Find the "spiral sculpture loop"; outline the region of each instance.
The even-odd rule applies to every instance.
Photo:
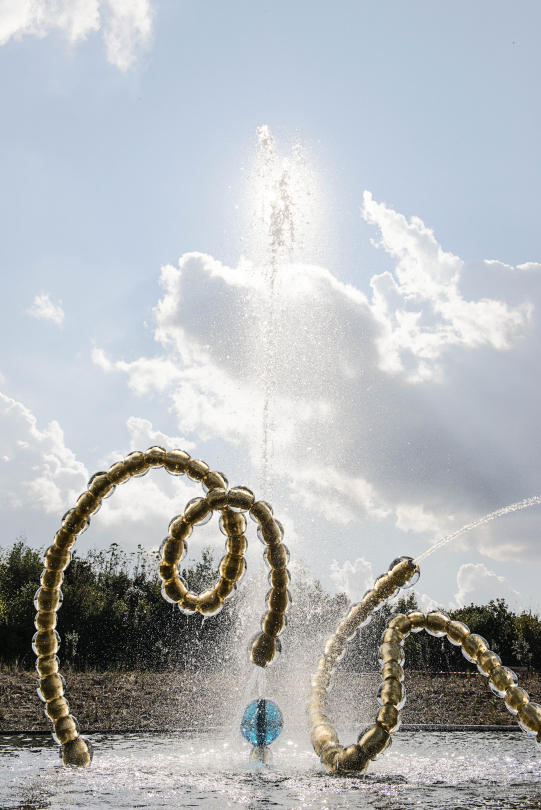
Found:
[[[266,608],[260,631],[251,641],[251,662],[259,667],[268,667],[282,650],[279,637],[285,625],[289,602],[289,553],[283,542],[284,530],[267,501],[256,501],[252,490],[241,486],[228,489],[228,482],[222,472],[211,471],[208,465],[179,449],[168,451],[155,445],[144,452],[133,452],[106,471],[94,474],[74,507],[63,516],[62,525],[45,555],[45,565],[34,601],[37,612],[32,647],[37,656],[38,693],[45,703],[45,713],[54,725],[53,737],[60,746],[63,764],[86,767],[92,762],[92,745],[80,735],[77,721],[70,713],[63,677],[59,674],[57,612],[62,603],[63,573],[71,560],[71,549],[105,499],[112,495],[116,487],[133,477],[142,477],[152,468],[164,467],[171,475],[185,475],[203,485],[204,497],[193,498],[182,513],[170,522],[168,535],[162,544],[159,571],[162,582],[162,595],[186,614],[216,615],[240,582],[246,570],[246,512],[258,525],[257,534],[264,546],[264,556],[270,568]],[[335,667],[347,652],[348,641],[371,619],[371,614],[404,588],[411,587],[419,577],[419,566],[408,556],[393,561],[388,572],[379,577],[360,603],[354,605],[327,643],[316,673],[312,676],[309,709],[311,743],[327,772],[362,772],[391,745],[391,735],[400,727],[400,712],[405,702],[403,643],[410,633],[423,630],[436,637],[446,636],[452,644],[461,646],[464,656],[486,676],[493,692],[504,699],[507,707],[518,719],[520,726],[541,744],[541,706],[530,701],[527,693],[517,685],[517,676],[501,662],[482,637],[471,633],[465,624],[451,620],[441,612],[398,614],[391,618],[383,634],[379,651],[382,679],[377,698],[380,705],[375,724],[361,735],[357,744],[343,748],[328,716],[327,694]],[[184,557],[194,525],[206,523],[215,511],[220,511],[220,528],[226,536],[226,553],[219,565],[219,578],[214,587],[198,595],[190,592],[177,567]]]
[[[328,772],[366,772],[371,761],[380,757],[392,744],[392,735],[401,725],[400,711],[406,703],[403,664],[405,660],[404,641],[410,634],[425,630],[429,635],[439,638],[446,636],[453,645],[461,646],[463,654],[468,661],[477,665],[479,672],[487,678],[492,692],[504,700],[509,711],[516,716],[522,729],[535,738],[541,746],[541,705],[530,701],[528,693],[519,687],[516,673],[501,664],[500,657],[490,650],[484,638],[471,632],[465,624],[459,621],[452,621],[440,611],[432,611],[426,614],[419,611],[394,615],[388,622],[382,636],[379,651],[382,681],[377,696],[380,707],[374,725],[361,733],[357,744],[343,748],[328,717],[327,694],[335,664],[343,657],[346,645],[344,632],[350,632],[356,623],[356,613],[368,616],[369,605],[355,606],[346,621],[340,624],[336,634],[327,643],[324,656],[319,663],[318,672],[312,677],[312,691],[308,708],[311,740],[316,754]],[[400,565],[389,572],[389,578],[398,581]],[[367,603],[375,601],[368,593]]]
[[[281,649],[279,637],[285,625],[285,617],[290,601],[288,589],[290,578],[287,568],[289,553],[282,541],[284,533],[281,523],[273,518],[272,506],[263,501],[256,502],[253,492],[245,487],[228,488],[228,482],[222,472],[212,472],[206,462],[192,458],[182,450],[167,451],[162,447],[154,446],[143,452],[133,452],[122,461],[113,464],[107,472],[97,472],[89,481],[88,488],[79,498],[76,505],[63,516],[62,524],[45,556],[45,565],[34,601],[37,612],[32,647],[37,656],[36,668],[39,675],[38,693],[45,703],[45,713],[54,725],[53,738],[61,747],[63,764],[87,767],[92,759],[92,747],[88,740],[80,736],[78,723],[70,713],[68,702],[64,696],[65,682],[59,671],[59,660],[56,654],[60,644],[60,638],[56,630],[57,612],[62,603],[61,587],[65,570],[71,560],[71,550],[77,538],[89,525],[91,516],[99,510],[102,500],[111,496],[117,486],[134,477],[142,477],[152,468],[164,467],[172,475],[186,474],[190,479],[201,483],[206,495],[189,501],[183,514],[174,518],[169,525],[169,534],[162,545],[159,573],[163,583],[162,594],[168,601],[176,603],[185,614],[198,612],[206,616],[217,614],[243,577],[246,568],[245,553],[247,546],[245,512],[258,524],[258,536],[265,547],[264,555],[270,567],[269,582],[271,586],[266,598],[267,610],[261,624],[261,630],[251,641],[251,662],[260,667],[267,667],[277,658]],[[220,578],[213,588],[200,594],[190,593],[177,568],[185,553],[193,525],[208,521],[215,510],[221,512],[220,527],[227,538],[226,553],[219,566]]]

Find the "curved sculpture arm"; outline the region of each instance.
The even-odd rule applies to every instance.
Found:
[[[399,614],[391,618],[382,636],[379,652],[382,680],[377,697],[380,707],[374,726],[360,735],[358,743],[343,749],[327,715],[326,695],[319,694],[317,689],[312,688],[312,699],[309,705],[311,732],[314,750],[327,770],[332,773],[339,771],[364,773],[367,769],[371,760],[376,759],[393,743],[391,736],[401,725],[400,712],[406,701],[403,664],[405,659],[404,642],[409,635],[424,630],[429,634],[439,638],[446,636],[451,643],[462,648],[466,660],[476,664],[481,674],[488,678],[490,687],[493,693],[503,699],[510,712],[516,715],[521,728],[529,734],[537,737],[537,742],[541,745],[541,705],[530,702],[528,693],[518,686],[517,676],[509,668],[502,666],[500,658],[490,650],[485,639],[476,634],[472,634],[467,626],[459,621],[452,621],[440,611],[433,611],[426,614],[414,610],[407,615]]]
[[[285,616],[290,600],[288,588],[290,579],[287,567],[289,552],[282,542],[284,532],[282,526],[273,516],[272,506],[263,501],[256,502],[253,492],[245,487],[228,488],[228,483],[223,473],[211,471],[204,461],[191,459],[183,450],[166,451],[163,447],[153,447],[145,452],[133,452],[122,461],[113,464],[107,472],[96,473],[89,481],[87,490],[79,498],[75,507],[63,515],[62,524],[45,556],[45,566],[34,602],[37,611],[32,647],[37,656],[36,668],[39,675],[38,693],[45,703],[45,713],[54,725],[53,739],[62,746],[62,759],[65,765],[88,766],[93,758],[90,742],[79,735],[78,723],[70,713],[68,703],[64,696],[65,682],[59,671],[59,660],[56,654],[60,644],[60,638],[56,630],[56,613],[62,602],[61,586],[65,570],[71,560],[71,550],[77,538],[89,525],[91,516],[99,510],[102,500],[112,495],[116,487],[134,477],[142,477],[152,468],[163,467],[173,475],[187,474],[190,479],[201,483],[206,495],[189,501],[184,513],[171,520],[168,536],[162,545],[159,573],[163,583],[162,594],[168,601],[177,603],[183,612],[189,614],[197,611],[206,616],[215,615],[243,577],[246,568],[245,553],[247,547],[245,511],[258,525],[258,536],[265,547],[264,555],[270,568],[269,583],[271,587],[266,597],[267,611],[262,620],[261,631],[251,640],[251,662],[264,668],[274,661],[281,649],[279,636],[285,625]],[[213,588],[201,594],[191,593],[176,569],[186,552],[186,540],[191,534],[193,525],[205,523],[215,510],[221,512],[220,527],[227,538],[226,553],[220,564],[220,578]]]

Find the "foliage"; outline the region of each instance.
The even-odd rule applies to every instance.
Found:
[[[226,603],[222,612],[210,622],[203,622],[201,615],[184,616],[176,607],[163,599],[155,558],[140,547],[133,560],[114,544],[106,551],[89,551],[84,558],[74,552],[62,586],[64,600],[58,615],[57,629],[61,637],[60,654],[64,662],[77,669],[148,669],[161,670],[175,668],[198,669],[204,658],[206,666],[220,666],[222,653],[235,618],[235,601]],[[10,549],[0,551],[0,659],[4,663],[32,666],[34,657],[29,645],[35,630],[33,601],[43,567],[42,554],[28,547],[25,538],[21,536]],[[199,590],[208,586],[218,576],[211,549],[204,549],[201,562],[181,572],[192,588]]]
[[[156,570],[156,557],[139,548],[134,555],[126,555],[115,543],[105,551],[90,551],[83,557],[74,552],[62,586],[64,601],[58,616],[58,629],[62,642],[60,653],[64,663],[76,669],[152,669],[158,671],[175,668],[197,670],[203,665],[221,668],[237,647],[246,619],[239,616],[247,592],[241,592],[226,603],[221,613],[205,622],[199,614],[186,616],[161,597],[161,583]],[[33,601],[43,567],[42,553],[29,547],[24,536],[19,536],[10,548],[0,550],[0,662],[31,667],[34,659],[29,640],[35,631]],[[317,579],[312,579],[304,566],[296,565],[294,575],[293,601],[289,611],[285,642],[292,655],[286,657],[297,663],[304,660],[312,666],[320,655],[325,639],[332,635],[337,624],[348,612],[349,602],[344,593],[330,595]],[[482,635],[506,665],[541,667],[541,622],[532,612],[514,613],[501,598],[481,606],[471,605],[452,612],[451,617],[467,624],[472,632]],[[377,670],[380,637],[391,614],[419,609],[413,592],[401,598],[391,609],[387,604],[374,614],[371,621],[350,643],[344,667],[355,671]],[[449,641],[420,633],[411,635],[405,642],[406,667],[419,670],[460,671],[475,669]],[[198,592],[207,588],[218,578],[217,566],[210,548],[205,548],[200,561],[184,568],[182,574],[191,589]]]

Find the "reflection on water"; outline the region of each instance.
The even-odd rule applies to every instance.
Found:
[[[0,807],[4,810],[69,810],[73,808],[202,808],[210,810],[238,805],[247,809],[264,807],[289,808],[375,808],[379,810],[404,810],[411,807],[445,810],[469,808],[541,808],[541,752],[527,735],[496,733],[399,733],[389,754],[373,764],[368,776],[331,777],[322,770],[303,733],[293,734],[285,731],[274,749],[274,769],[257,773],[247,767],[248,748],[225,732],[157,735],[92,735],[96,755],[89,771],[68,770],[59,766],[58,749],[48,737],[0,736]]]

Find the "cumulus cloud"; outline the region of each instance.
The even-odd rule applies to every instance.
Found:
[[[372,571],[372,566],[370,562],[361,557],[356,559],[353,565],[348,559],[341,568],[336,559],[332,561],[330,576],[334,583],[337,591],[345,593],[352,602],[359,602],[367,591],[373,586],[374,578]]]
[[[102,30],[108,61],[124,72],[132,66],[141,50],[149,45],[152,35],[152,11],[149,0],[4,0],[0,8],[0,46],[12,39],[20,40],[26,34],[44,37],[54,30],[60,30],[71,44],[84,40],[92,33]]]
[[[35,508],[49,514],[65,512],[84,489],[89,476],[86,468],[65,445],[63,432],[57,421],[50,422],[44,430],[38,430],[36,417],[22,404],[0,393],[0,458],[2,501],[5,508]]]
[[[56,305],[50,301],[50,294],[41,293],[36,295],[32,304],[28,311],[31,316],[38,319],[54,321],[52,322],[61,328],[65,315],[60,302]]]
[[[520,395],[535,353],[535,289],[527,274],[496,260],[465,264],[457,255],[444,251],[433,233],[419,218],[408,219],[365,194],[363,217],[380,230],[379,246],[395,261],[394,271],[372,276],[370,296],[318,265],[291,260],[295,252],[281,246],[279,260],[273,252],[277,237],[283,238],[282,219],[256,252],[258,262],[243,258],[237,267],[228,267],[207,254],[190,253],[162,269],[160,281],[164,291],[154,310],[157,355],[116,360],[97,346],[92,358],[107,374],[123,374],[132,391],[143,398],[157,392],[168,397],[181,435],[197,442],[225,441],[236,455],[249,459],[260,490],[271,499],[273,484],[287,487],[288,503],[299,527],[304,517],[354,540],[361,524],[364,543],[392,545],[397,554],[416,551],[486,513],[541,491],[541,478],[534,463],[525,462],[526,454],[541,438],[532,397]],[[523,515],[513,517],[515,533],[510,540],[504,520],[457,540],[455,550],[473,546],[492,559],[539,557],[538,533]],[[295,234],[294,211],[287,212]],[[310,532],[298,531],[308,544]]]
[[[520,593],[513,589],[506,578],[498,575],[487,569],[483,563],[476,564],[468,563],[460,566],[457,575],[457,581],[458,591],[455,595],[456,605],[461,608],[467,604],[485,604],[492,599],[501,598],[505,599],[512,608],[518,607],[521,599]]]
[[[91,473],[66,445],[63,432],[58,422],[52,421],[43,429],[39,429],[36,417],[21,403],[0,393],[0,504],[5,517],[18,514],[18,525],[27,530],[30,537],[43,537],[44,524],[51,535],[59,527],[62,514],[73,507],[86,486]],[[171,476],[162,470],[151,470],[147,475],[118,487],[114,496],[103,501],[101,509],[92,519],[91,529],[83,542],[93,545],[98,539],[102,544],[113,541],[124,543],[129,549],[139,543],[148,548],[157,547],[165,535],[168,523],[176,515],[183,512],[186,503],[201,492],[201,487],[184,476]],[[178,447],[189,450],[194,446],[192,442],[154,430],[151,421],[138,417],[130,417],[127,422],[130,446],[102,460],[101,468],[105,469],[132,450],[143,450],[155,444],[170,448]],[[208,543],[222,545],[222,535],[215,531],[216,537],[207,538]]]
[[[388,373],[406,372],[411,383],[431,379],[439,373],[439,362],[444,352],[451,346],[473,349],[486,345],[500,351],[508,350],[520,335],[530,315],[530,308],[527,304],[513,308],[501,301],[486,298],[476,301],[467,301],[460,292],[459,285],[464,263],[456,256],[443,250],[436,240],[433,232],[417,217],[407,219],[382,203],[376,203],[369,192],[364,192],[363,216],[367,222],[378,226],[381,234],[379,245],[397,261],[395,273],[386,272],[371,278],[373,294],[371,310],[382,331],[376,340],[381,368]]]

